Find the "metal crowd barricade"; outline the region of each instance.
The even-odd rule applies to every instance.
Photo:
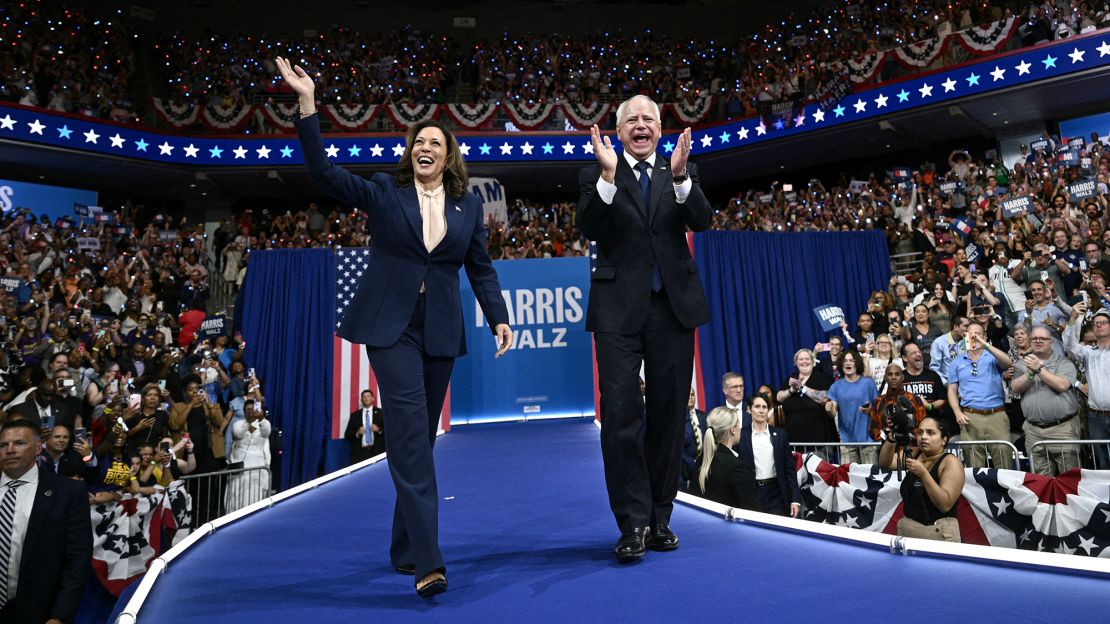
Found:
[[[243,468],[184,476],[182,479],[192,500],[192,520],[195,527],[270,496],[272,485],[270,470],[268,466],[251,468]]]
[[[920,252],[911,252],[902,254],[894,254],[890,256],[891,266],[893,272],[897,275],[904,276],[916,271],[920,267],[923,256]]]
[[[1097,449],[1101,448],[1104,456],[1110,452],[1110,440],[1095,440],[1084,439],[1080,440],[1044,440],[1034,443],[1030,449],[1030,462],[1040,452],[1044,452],[1049,465],[1056,465],[1068,461],[1076,466],[1090,467],[1101,470],[1110,470],[1110,466],[1101,461]],[[1034,471],[1032,465],[1030,471]]]
[[[881,442],[853,442],[823,443],[799,442],[790,444],[793,450],[802,454],[812,453],[831,463],[850,463],[841,459],[850,456],[854,451],[873,448],[876,461]]]
[[[1005,440],[996,440],[966,441],[961,440],[952,442],[948,446],[948,450],[958,457],[966,466],[967,462],[965,458],[965,449],[981,446],[986,447],[984,450],[986,461],[990,467],[1002,469],[1007,468],[1017,470],[1021,470],[1019,455],[1017,447],[1009,441]],[[995,458],[991,454],[992,447],[1004,447],[1008,447],[1011,453],[1011,458],[1010,467],[999,465]]]

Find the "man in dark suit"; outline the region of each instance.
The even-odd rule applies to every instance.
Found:
[[[83,476],[97,465],[95,457],[86,440],[81,439],[73,440],[71,431],[63,425],[55,425],[51,435],[45,442],[44,447],[38,458],[39,467],[58,475],[78,474]]]
[[[690,129],[677,136],[670,161],[655,152],[661,131],[658,106],[646,96],[635,96],[618,107],[617,121],[622,150],[618,153],[595,125],[592,129],[592,143],[597,163],[580,171],[577,225],[584,235],[598,244],[598,259],[592,275],[586,325],[595,335],[601,402],[601,441],[610,505],[621,533],[615,549],[619,561],[627,562],[643,555],[646,549],[671,550],[678,547],[678,538],[668,526],[680,476],[685,411],[692,373],[694,328],[710,319],[704,292],[686,241],[686,230],[702,231],[711,225],[711,209],[699,185],[695,166],[687,163],[691,147]],[[639,395],[638,375],[643,365],[647,397]]]
[[[683,452],[682,481],[681,487],[684,491],[689,489],[689,484],[695,479],[699,460],[703,452],[704,436],[707,425],[707,413],[696,408],[696,393],[691,387],[684,426],[685,430]]]
[[[344,438],[350,443],[350,465],[358,463],[382,453],[385,449],[384,434],[384,422],[381,408],[375,406],[375,394],[371,389],[365,389],[360,396],[361,408],[351,413],[345,431]],[[371,428],[371,443],[364,446],[364,439],[366,435],[365,426],[368,421]],[[369,419],[365,418],[367,414],[371,415]]]
[[[73,621],[81,598],[92,555],[92,534],[86,489],[81,482],[60,477],[47,470],[40,470],[36,462],[40,441],[37,425],[23,420],[11,420],[0,430],[0,461],[2,468],[0,479],[0,584],[0,621],[16,624],[56,624]]]
[[[70,404],[57,396],[56,382],[47,376],[41,368],[35,367],[31,372],[31,380],[36,389],[30,393],[25,401],[12,407],[9,414],[10,419],[22,419],[33,423],[41,429],[51,429],[56,425],[64,425],[72,431],[76,425],[77,415]]]

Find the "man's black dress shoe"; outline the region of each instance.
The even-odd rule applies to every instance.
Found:
[[[395,570],[399,573],[405,575],[415,575],[415,564],[402,564],[395,566]]]
[[[652,530],[646,542],[646,546],[655,551],[668,551],[677,549],[679,545],[679,540],[676,534],[665,524],[656,524]]]
[[[622,534],[615,547],[615,553],[619,562],[626,563],[641,557],[645,554],[645,541],[649,534],[649,527],[639,527]]]

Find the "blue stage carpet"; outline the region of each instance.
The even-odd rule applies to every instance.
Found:
[[[605,497],[597,430],[591,421],[574,420],[459,427],[436,442],[441,501],[441,543],[449,569],[450,591],[429,602],[415,597],[411,578],[393,573],[387,554],[394,491],[384,461],[234,524],[205,539],[170,565],[139,614],[140,623],[407,622],[638,622],[779,621],[939,622],[1102,621],[1110,609],[1110,583],[1098,579],[926,558],[894,556],[884,551],[738,524],[677,504],[672,524],[683,543],[672,553],[648,553],[640,563],[617,565],[610,552],[618,535]]]

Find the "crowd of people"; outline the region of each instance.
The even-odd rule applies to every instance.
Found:
[[[792,442],[812,444],[817,453],[849,462],[874,463],[888,408],[935,419],[947,437],[967,445],[965,459],[972,465],[1017,466],[1052,477],[1077,466],[1109,468],[1108,444],[1044,445],[1044,440],[1110,440],[1110,371],[1105,349],[1110,343],[1110,247],[1106,175],[1110,152],[1097,136],[1090,137],[1079,166],[1069,166],[1056,157],[1063,148],[1060,137],[1047,136],[1044,151],[1031,151],[1024,144],[1013,168],[973,159],[961,149],[951,153],[945,173],[929,163],[897,180],[886,174],[826,188],[816,179],[799,191],[742,194],[715,216],[717,229],[779,231],[874,229],[886,232],[892,253],[901,254],[903,270],[866,302],[864,311],[814,347],[799,349],[794,356],[795,373],[783,383],[762,388]],[[1002,203],[1013,198],[1031,197],[1029,209],[1010,214]],[[1074,197],[1068,186],[1081,180],[1095,181],[1088,197]],[[1009,441],[1029,462],[1016,465]]]
[[[69,217],[51,222],[20,208],[5,214],[0,223],[0,274],[5,276],[0,302],[0,421],[26,420],[36,426],[47,443],[39,459],[41,466],[87,483],[90,505],[114,503],[129,495],[146,495],[186,475],[212,473],[250,457],[253,468],[270,464],[256,460],[255,447],[263,447],[271,429],[265,418],[262,384],[243,357],[243,340],[226,334],[225,323],[207,323],[210,294],[203,225],[194,226],[156,215],[142,230],[134,225],[137,209],[127,206],[111,219],[94,223]],[[237,489],[208,501],[194,500],[194,519],[202,522],[259,499],[270,487],[261,481],[254,492]]]
[[[0,100],[57,111],[132,123],[139,122],[131,92],[131,79],[136,70],[138,49],[122,11],[108,12],[36,1],[0,5],[0,64]]]
[[[343,26],[293,35],[179,31],[150,42],[130,33],[127,16],[31,2],[0,9],[0,34],[14,45],[0,47],[0,99],[123,121],[137,121],[131,92],[129,79],[139,60],[150,59],[157,86],[138,98],[161,97],[177,104],[192,103],[232,107],[290,93],[278,79],[273,57],[288,53],[314,75],[320,100],[339,103],[467,103],[504,100],[592,102],[614,100],[638,92],[661,102],[690,102],[707,93],[721,96],[721,118],[749,115],[773,103],[811,99],[837,66],[850,59],[1014,16],[1022,26],[1012,45],[1030,45],[1090,31],[1110,23],[1110,12],[1100,5],[1076,0],[1053,2],[1006,0],[993,2],[922,0],[848,2],[833,0],[806,14],[795,14],[728,41],[705,37],[678,38],[649,30],[635,33],[599,31],[589,35],[510,33],[476,40],[409,27],[385,33],[363,33]],[[890,79],[885,69],[875,79]]]

